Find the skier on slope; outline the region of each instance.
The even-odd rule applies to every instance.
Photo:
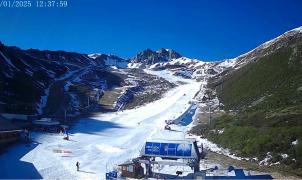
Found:
[[[68,131],[64,131],[66,132],[66,137],[63,137],[64,140],[69,140],[69,136]]]
[[[77,160],[76,167],[77,167],[77,171],[79,171],[79,170],[80,166],[79,168],[80,164]]]

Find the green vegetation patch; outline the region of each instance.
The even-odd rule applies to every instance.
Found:
[[[280,166],[285,167],[284,170],[292,172],[298,175],[302,176],[302,95],[302,44],[298,43],[289,47],[280,49],[269,55],[260,58],[256,58],[244,67],[229,73],[214,83],[214,80],[211,85],[216,91],[220,100],[224,105],[224,109],[226,113],[213,119],[213,124],[211,128],[201,125],[194,127],[191,131],[205,136],[210,140],[220,145],[225,148],[229,148],[233,152],[240,156],[248,157],[252,158],[256,157],[260,160],[263,160],[269,151],[272,156],[270,163],[281,162]]]
[[[289,166],[293,169],[297,169],[302,168],[302,126],[275,126],[271,127],[263,120],[263,126],[259,126],[256,122],[254,123],[245,120],[243,115],[232,115],[228,113],[214,119],[214,125],[213,129],[205,128],[203,132],[206,137],[210,140],[216,143],[225,148],[229,148],[231,151],[240,156],[253,158],[256,157],[260,160],[264,159],[269,151],[272,156],[271,163],[281,162],[279,163]],[[282,155],[286,154],[288,155],[285,159]],[[294,145],[294,143],[297,139],[298,143]]]

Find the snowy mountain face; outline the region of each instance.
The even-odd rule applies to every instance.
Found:
[[[113,66],[117,68],[127,68],[128,66],[129,60],[121,58],[115,55],[98,54],[92,54],[88,55],[89,57],[98,61],[102,61],[107,66]]]
[[[199,81],[205,78],[223,76],[248,64],[255,62],[260,58],[268,55],[283,47],[291,47],[296,45],[300,40],[302,36],[302,27],[289,31],[278,37],[261,45],[249,52],[232,59],[228,59],[223,61],[210,62],[206,62],[195,59],[191,59],[183,56],[173,50],[163,48],[156,51],[147,49],[139,53],[133,58],[128,60],[114,55],[100,54],[93,54],[89,55],[60,51],[41,51],[33,49],[26,50],[22,50],[16,47],[10,47],[0,44],[0,66],[1,70],[0,75],[1,86],[0,99],[0,111],[9,111],[9,109],[18,109],[20,105],[20,112],[27,111],[36,111],[37,107],[42,106],[47,102],[40,97],[47,96],[47,89],[57,80],[68,79],[72,77],[72,72],[77,73],[86,68],[93,67],[100,67],[102,68],[109,67],[121,69],[126,68],[133,68],[148,69],[156,71],[163,70],[167,70],[174,75],[183,77],[189,79],[195,79]],[[14,97],[14,103],[11,102]]]
[[[62,80],[72,75],[71,73],[90,66],[104,68],[106,63],[100,59],[95,59],[83,54],[60,51],[43,51],[32,49],[26,50],[22,50],[16,47],[10,47],[0,44],[0,85],[1,83],[0,92],[0,112],[7,112],[30,113],[36,113],[46,104],[45,99],[43,99],[47,94],[49,90],[48,88],[56,81]]]
[[[160,50],[154,51],[147,49],[136,55],[136,57],[132,58],[129,64],[128,63],[128,68],[133,68],[148,69],[157,71],[162,70],[167,70],[171,71],[173,75],[180,76],[189,79],[199,79],[205,76],[205,72],[207,71],[208,67],[212,66],[213,63],[209,62],[205,62],[195,59],[191,59],[183,56],[178,53],[174,50],[161,48]]]
[[[141,100],[133,98],[138,94],[142,97],[150,99],[145,101],[148,102],[159,98],[160,94],[172,88],[174,85],[162,79],[158,79],[151,75],[147,75],[141,70],[130,69],[126,70],[129,61],[114,55],[98,54],[93,54],[89,55],[83,54],[60,51],[43,51],[32,49],[26,50],[22,50],[16,47],[10,47],[0,44],[0,51],[0,112],[11,113],[26,114],[63,115],[65,110],[74,115],[86,111],[87,105],[95,104],[94,108],[98,109],[102,108],[97,102],[104,96],[104,104],[111,104],[108,110],[113,110],[111,106],[122,104],[123,107],[133,107],[146,103]],[[157,87],[159,81],[162,85]],[[104,95],[104,90],[109,92]],[[130,105],[126,104],[131,101]],[[163,55],[163,52],[158,53]]]
[[[300,171],[302,162],[301,146],[293,146],[291,142],[302,138],[302,126],[301,122],[302,112],[302,40],[302,27],[287,32],[280,36],[267,42],[248,52],[236,58],[214,63],[212,68],[217,74],[208,79],[208,87],[213,93],[212,98],[220,101],[213,102],[215,108],[213,108],[214,112],[223,109],[213,121],[215,122],[212,129],[206,132],[205,136],[212,141],[220,145],[246,157],[259,159],[258,164],[261,165],[274,166],[280,164],[290,167],[288,168],[297,174],[301,175]],[[196,132],[200,132],[199,128]]]
[[[238,83],[238,88],[250,88],[253,83],[258,84],[262,83],[261,88],[257,90],[259,95],[264,96],[258,98],[262,99],[266,96],[271,96],[276,92],[280,90],[282,84],[288,80],[288,83],[284,90],[283,94],[278,96],[284,97],[287,91],[294,87],[299,88],[301,85],[300,73],[302,61],[302,27],[300,27],[289,31],[267,42],[244,54],[232,59],[228,59],[220,62],[212,62],[212,69],[216,72],[210,81],[211,86],[221,86],[222,82],[226,88],[228,82],[235,93],[234,88]],[[245,102],[241,100],[229,106],[235,108],[235,104],[242,108],[246,108],[249,105],[253,107],[256,103],[241,105],[238,104]],[[247,101],[257,101],[251,96],[244,95],[250,99]],[[248,83],[243,82],[239,86],[239,82],[245,79],[250,82]],[[298,92],[294,89],[290,96],[292,96]],[[273,86],[268,89],[264,90],[264,86]],[[222,95],[225,96],[230,95],[231,91]],[[290,82],[290,78],[296,79]],[[265,80],[268,82],[260,82]],[[295,99],[296,103],[299,100]],[[273,92],[272,89],[276,89]],[[285,99],[281,100],[285,102]]]
[[[302,27],[301,27],[294,29],[287,32],[271,40],[264,43],[252,50],[235,58],[231,59],[227,59],[220,61],[204,62],[207,67],[205,70],[210,77],[214,77],[216,78],[224,76],[245,66],[246,65],[257,62],[257,61],[263,57],[265,57],[283,48],[288,48],[297,49],[297,46],[300,46],[302,37]],[[190,64],[194,64],[192,60],[192,63],[188,63]]]
[[[192,59],[181,55],[174,50],[162,48],[156,51],[148,49],[145,50],[136,55],[136,57],[132,58],[128,64],[128,68],[132,68],[149,69],[157,71],[162,70],[167,70],[171,71],[174,75],[183,77],[189,79],[195,79],[199,81],[207,76],[213,76],[222,73],[225,69],[233,67],[236,62],[232,60],[219,61],[215,62],[207,62],[196,59]]]
[[[233,67],[237,69],[249,63],[254,62],[259,58],[266,56],[272,53],[281,48],[286,47],[290,47],[294,46],[301,41],[302,35],[302,27],[298,27],[298,28],[288,31],[278,37],[264,43],[252,50],[235,58],[222,61],[218,66],[226,68]]]
[[[180,54],[175,51],[174,50],[161,48],[162,49],[156,50],[158,51],[153,51],[149,49],[147,49],[143,51],[138,54],[133,58],[131,60],[129,64],[129,67],[140,68],[144,68],[149,65],[160,62],[168,62],[169,60],[182,57]]]
[[[179,57],[181,58],[173,59],[170,61],[166,62],[162,62],[156,63],[150,66],[149,69],[154,70],[168,70],[172,72],[173,72],[173,74],[177,76],[181,76],[188,79],[196,79],[205,76],[206,70],[204,69],[207,69],[209,63],[204,62],[199,60],[187,58],[185,57]]]
[[[196,107],[192,104],[192,100],[197,100],[197,105],[204,109],[208,104],[213,103],[212,110],[220,112],[218,97],[224,105],[221,107],[229,111],[226,118],[215,121],[213,127],[215,131],[208,131],[207,138],[231,150],[256,159],[267,159],[268,163],[279,163],[272,160],[277,160],[285,164],[290,164],[301,169],[301,142],[302,72],[301,66],[302,62],[302,28],[300,27],[276,38],[237,58],[214,62],[205,62],[184,57],[172,50],[162,49],[155,51],[148,49],[140,53],[129,61],[113,55],[97,54],[89,55],[59,51],[22,50],[15,47],[10,47],[0,44],[0,112],[39,114],[46,111],[47,115],[64,114],[56,110],[83,109],[87,113],[92,102],[101,102],[104,109],[114,112],[114,108],[122,109],[137,94],[141,94],[127,111],[100,114],[94,117],[84,118],[78,121],[71,130],[71,141],[62,140],[62,136],[55,136],[38,132],[33,135],[33,140],[40,143],[22,157],[22,161],[32,163],[42,176],[35,178],[94,179],[103,177],[107,171],[107,167],[111,168],[131,158],[139,156],[139,150],[148,138],[181,139],[191,126],[172,125],[173,131],[164,130],[165,120],[172,120],[181,119],[189,114],[188,123],[195,119],[205,115],[195,114]],[[4,167],[4,178],[21,177],[33,178],[32,171],[25,171],[21,168],[14,169],[21,151],[29,148],[22,144],[8,153],[9,159],[6,155],[0,156],[1,162],[9,164]],[[83,172],[77,172],[73,169],[75,161],[80,161]],[[206,97],[209,88],[215,93]],[[204,127],[197,129],[199,133],[205,131]],[[238,112],[243,108],[249,108],[248,111]],[[199,110],[207,114],[208,110]],[[20,175],[16,177],[11,174]]]
[[[223,82],[228,80],[231,86],[235,87],[236,83],[245,78],[246,78],[249,83],[244,85],[242,84],[236,88],[241,88],[241,86],[245,86],[250,88],[250,83],[260,83],[261,78],[258,79],[257,75],[264,74],[262,78],[266,76],[266,79],[275,79],[271,83],[274,88],[278,87],[280,83],[279,81],[285,77],[290,77],[290,75],[283,72],[289,70],[287,69],[292,69],[291,72],[297,71],[301,67],[302,29],[302,25],[301,27],[288,31],[278,37],[264,43],[252,50],[235,58],[226,60],[208,63],[209,67],[207,71],[210,76],[209,82],[209,86],[213,86],[222,88],[222,86],[226,86],[227,83]],[[262,92],[262,96],[266,96],[272,88],[266,91],[258,89],[258,93]],[[249,77],[246,72],[251,72],[253,71],[260,71],[255,74],[250,74],[250,76],[254,75],[255,77]],[[250,104],[246,104],[245,106],[239,105],[240,101],[234,104],[238,104],[242,109]],[[298,77],[295,84],[299,86],[300,80]],[[261,86],[263,87],[270,83],[266,82]],[[244,95],[250,98],[249,101],[254,99],[250,96]],[[228,92],[223,95],[226,96],[232,92]],[[261,70],[260,72],[261,66],[265,66],[265,68]],[[280,74],[276,74],[279,72],[283,75],[279,78]],[[282,67],[279,63],[285,64]],[[293,91],[292,94],[296,94]],[[263,72],[264,69],[267,71]],[[237,78],[237,80],[233,80]]]

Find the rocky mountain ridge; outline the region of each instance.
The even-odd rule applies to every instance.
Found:
[[[43,104],[43,96],[45,96],[47,88],[56,80],[67,78],[80,69],[91,67],[97,67],[101,69],[105,69],[109,67],[120,68],[149,68],[153,70],[167,70],[171,71],[176,75],[199,80],[208,77],[212,77],[216,78],[219,84],[219,78],[229,73],[240,69],[246,65],[257,61],[259,58],[264,57],[284,47],[291,47],[295,49],[302,36],[302,27],[300,27],[289,31],[280,36],[261,45],[251,51],[232,59],[227,59],[222,61],[208,62],[188,58],[181,55],[174,50],[162,48],[156,51],[147,49],[139,53],[134,57],[130,59],[121,58],[115,55],[97,54],[93,54],[89,55],[71,52],[59,51],[44,51],[33,49],[23,50],[17,47],[13,47],[6,46],[0,43],[0,79],[1,85],[0,90],[0,111],[6,111],[11,108],[18,109],[17,107],[24,109],[40,109]],[[16,102],[8,102],[13,97]]]

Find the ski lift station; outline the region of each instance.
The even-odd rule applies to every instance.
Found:
[[[160,161],[162,162],[154,162],[152,163],[159,164],[164,164],[173,166],[190,166],[193,170],[194,168],[194,172],[199,171],[199,164],[200,160],[203,156],[203,150],[198,148],[197,143],[195,139],[184,139],[182,140],[152,140],[145,142],[145,143],[141,150],[141,157],[146,158],[153,158],[158,157],[162,159],[163,160],[177,160],[181,159],[183,162],[181,163],[177,162],[165,161],[167,162]]]
[[[172,159],[176,160],[179,159],[192,160],[196,160],[196,161],[200,160],[200,156],[201,156],[195,139],[186,139],[184,140],[152,140],[145,142],[145,143],[141,151],[141,156],[144,157],[160,157],[163,159]]]
[[[159,140],[152,140],[145,142],[140,152],[140,157],[131,160],[119,165],[122,170],[122,177],[138,178],[145,177],[151,177],[153,172],[151,171],[153,165],[158,165],[181,166],[189,166],[195,172],[199,171],[200,160],[203,156],[200,152],[195,139],[173,140],[163,140],[157,139]],[[163,161],[156,160],[155,159],[161,158]],[[178,161],[180,158],[182,161]],[[176,160],[177,161],[171,161],[172,160]]]
[[[198,147],[195,139],[171,140],[150,140],[146,142],[143,146],[140,153],[140,157],[129,160],[119,165],[121,174],[120,175],[121,178],[134,178],[132,179],[150,178],[169,179],[180,178],[181,171],[176,171],[177,176],[170,174],[161,174],[157,172],[153,171],[155,167],[164,166],[168,165],[169,167],[173,166],[178,167],[189,167],[192,171],[191,176],[190,174],[191,179],[272,179],[271,175],[267,174],[257,175],[245,174],[243,169],[237,169],[230,166],[226,174],[219,175],[220,171],[224,171],[224,169],[218,171],[218,167],[200,170],[200,160],[205,158],[204,157],[203,147]],[[114,172],[106,173],[106,179],[116,179],[117,175],[117,171],[112,171]],[[230,176],[230,171],[232,173]]]

